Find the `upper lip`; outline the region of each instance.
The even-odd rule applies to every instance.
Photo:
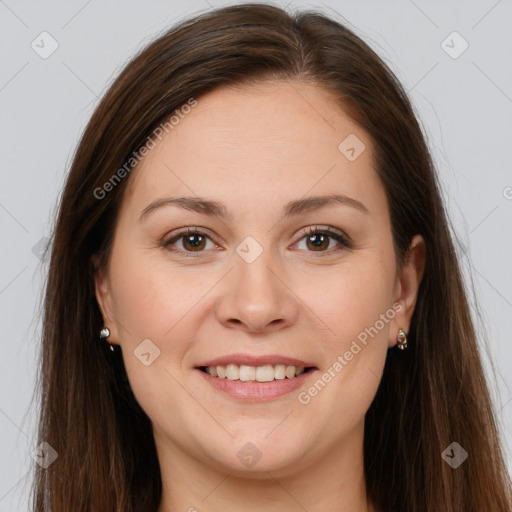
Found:
[[[245,354],[232,354],[213,359],[200,364],[197,367],[225,366],[231,364],[251,366],[278,365],[280,364],[290,366],[310,368],[316,367],[312,363],[295,358],[275,354],[256,356]]]

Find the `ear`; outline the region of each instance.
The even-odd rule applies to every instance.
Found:
[[[418,290],[424,273],[426,257],[426,248],[424,240],[421,235],[415,235],[411,242],[395,284],[395,297],[394,304],[399,304],[401,308],[395,307],[396,314],[394,318],[390,323],[390,338],[388,344],[390,348],[395,346],[399,328],[408,333],[409,331],[411,320],[417,300]]]
[[[91,256],[91,262],[93,266],[94,272],[95,295],[103,320],[103,326],[99,326],[98,331],[102,327],[108,327],[110,334],[107,341],[113,344],[117,344],[119,339],[119,332],[118,327],[113,315],[111,287],[107,272],[99,265],[99,261],[96,255]]]

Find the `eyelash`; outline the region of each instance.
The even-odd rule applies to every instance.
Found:
[[[343,234],[328,227],[313,226],[309,228],[298,241],[297,243],[309,236],[317,234],[324,234],[336,240],[342,247],[332,248],[325,251],[317,251],[320,253],[314,257],[323,257],[326,253],[329,254],[345,249],[351,249],[352,245],[347,237]],[[196,258],[205,250],[199,251],[186,251],[174,248],[170,248],[172,244],[187,235],[198,235],[203,236],[213,241],[211,237],[207,233],[195,228],[186,228],[173,236],[172,238],[166,240],[162,243],[163,247],[173,252],[183,254],[187,257]],[[307,251],[313,253],[316,251]]]

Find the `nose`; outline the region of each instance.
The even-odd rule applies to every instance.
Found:
[[[286,283],[284,272],[280,266],[272,264],[270,251],[264,251],[253,263],[248,263],[236,255],[233,260],[234,267],[224,280],[216,309],[217,318],[225,327],[236,328],[249,332],[268,333],[290,326],[295,322],[298,314],[298,306],[295,295]]]

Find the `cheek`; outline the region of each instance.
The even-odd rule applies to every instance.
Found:
[[[142,251],[133,250],[126,252],[124,257],[120,258],[113,251],[111,267],[114,312],[119,329],[123,360],[132,390],[138,402],[149,417],[160,423],[167,420],[167,416],[164,412],[174,408],[185,409],[190,403],[190,398],[180,385],[182,369],[181,365],[192,343],[193,338],[187,316],[204,293],[205,282],[173,269],[165,262],[155,260]],[[144,355],[150,353],[144,362]]]
[[[392,307],[393,268],[390,262],[380,263],[374,254],[369,253],[357,261],[354,260],[330,275],[328,279],[319,280],[322,284],[321,292],[309,295],[311,302],[309,306],[320,317],[325,328],[322,345],[324,367],[320,370],[317,381],[298,399],[300,403],[317,410],[316,415],[327,407],[331,415],[339,420],[335,425],[348,427],[363,418],[378,388],[387,353],[390,324],[395,315],[395,311]]]
[[[167,389],[171,395],[179,395],[179,389],[171,376],[181,374],[181,367],[194,337],[189,320],[191,312],[204,292],[205,283],[183,272],[178,272],[165,262],[157,261],[142,250],[124,251],[125,256],[119,259],[113,251],[111,266],[111,279],[113,295],[113,309],[118,328],[124,363],[132,389],[143,408],[156,408],[159,390]]]
[[[177,270],[160,258],[156,260],[143,252],[133,251],[131,255],[118,260],[118,264],[114,265],[114,258],[112,265],[112,283],[114,299],[113,303],[115,316],[125,328],[125,332],[121,334],[123,343],[131,345],[147,338],[153,339],[157,344],[170,337],[177,338],[176,334],[185,323],[181,321],[190,312],[198,301],[207,285],[204,280],[189,273]]]
[[[365,333],[369,328],[373,334],[372,339],[378,339],[387,338],[389,330],[389,321],[393,315],[392,302],[392,292],[393,288],[392,269],[389,264],[379,262],[372,254],[368,254],[358,260],[348,261],[346,265],[329,274],[328,279],[317,280],[317,293],[308,293],[313,302],[312,306],[320,313],[322,319],[334,338],[338,340],[338,348],[342,348],[353,339],[357,338],[360,333]],[[380,320],[381,315],[390,311],[384,322]],[[378,333],[372,330],[377,322]],[[359,339],[365,339],[363,334]]]

